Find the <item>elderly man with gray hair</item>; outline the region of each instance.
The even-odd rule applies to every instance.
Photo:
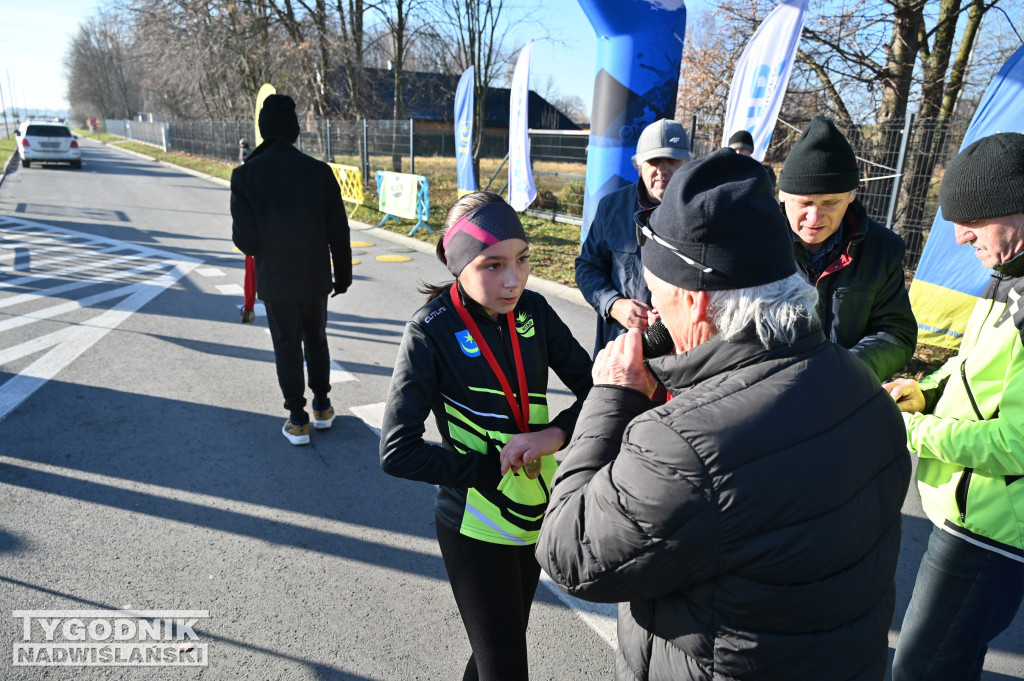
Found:
[[[965,328],[958,354],[921,382],[900,378],[885,386],[904,413],[909,448],[918,455],[916,478],[923,509],[934,524],[900,633],[893,666],[893,681],[955,681],[980,678],[989,643],[1010,625],[1024,598],[1024,304],[1024,133],[1002,132],[979,139],[962,150],[946,167],[939,196],[943,217],[953,223],[956,243],[972,247],[981,264],[993,270],[988,286],[977,300]]]
[[[637,215],[637,235],[651,297],[675,344],[675,354],[643,362],[640,332],[632,329],[598,353],[593,370],[594,383],[558,473],[537,549],[539,562],[558,585],[586,600],[619,603],[617,679],[664,681],[727,679],[883,679],[886,666],[903,503],[912,470],[901,415],[870,369],[846,349],[826,340],[815,312],[816,290],[798,274],[787,226],[774,201],[768,177],[755,160],[724,149],[682,168],[671,180],[659,208]],[[673,395],[668,403],[653,408],[649,398],[659,382]]]

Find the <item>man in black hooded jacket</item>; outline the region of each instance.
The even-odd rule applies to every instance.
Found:
[[[900,414],[867,365],[840,346],[826,341],[814,312],[816,293],[797,271],[787,230],[773,197],[769,179],[755,160],[723,149],[678,171],[653,215],[637,215],[644,270],[653,300],[679,353],[643,362],[639,329],[618,338],[595,358],[594,382],[557,475],[537,548],[538,561],[556,583],[585,600],[620,603],[616,678],[622,681],[750,680],[882,680],[887,665],[889,628],[895,604],[894,578],[899,550],[902,506],[912,469]],[[674,396],[666,405],[650,406],[656,378]]]
[[[290,415],[282,429],[284,436],[294,445],[309,444],[310,419],[305,409],[303,360],[307,365],[313,398],[313,425],[318,429],[331,428],[335,415],[328,396],[330,389],[330,360],[326,332],[328,293],[345,293],[352,280],[351,249],[348,222],[339,187],[330,166],[297,150],[294,145],[299,133],[294,101],[286,95],[267,96],[259,115],[259,127],[264,140],[250,155],[247,162],[233,171],[231,181],[231,210],[233,221],[233,242],[244,254],[254,256],[258,296],[265,304],[274,350],[278,379]]]

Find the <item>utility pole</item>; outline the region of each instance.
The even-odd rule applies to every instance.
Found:
[[[14,120],[16,126],[19,122],[17,107],[15,102],[14,93],[11,84],[9,70],[8,68],[7,73],[8,88],[8,92],[12,100],[12,108],[14,108]]]
[[[3,109],[3,113],[5,133],[5,138],[9,136],[10,134],[8,127],[7,118],[7,113],[3,98],[2,88],[0,88],[0,109]]]

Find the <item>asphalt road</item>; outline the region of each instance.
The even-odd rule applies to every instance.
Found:
[[[416,287],[450,278],[433,256],[368,225],[354,225],[355,281],[349,293],[330,300],[328,330],[334,364],[332,401],[340,416],[331,431],[315,432],[310,447],[292,447],[279,432],[284,419],[265,316],[252,325],[239,324],[243,258],[232,249],[226,186],[83,139],[84,168],[14,168],[0,186],[0,679],[323,679],[357,681],[460,678],[469,650],[433,536],[433,487],[390,478],[379,471],[376,428],[404,322],[423,301]],[[77,635],[70,618],[95,623],[80,611],[178,612],[171,645],[187,662],[205,655],[206,666],[96,667],[14,666],[17,645],[46,643],[45,628],[60,618],[54,642]],[[586,606],[541,586],[529,627],[531,679],[612,679],[614,624],[607,607]],[[930,528],[912,491],[906,505],[893,643]],[[1024,615],[996,641],[986,663],[986,681],[1024,677]],[[593,313],[571,293],[537,282],[588,350],[592,344]],[[565,389],[554,383],[555,404],[568,399]]]

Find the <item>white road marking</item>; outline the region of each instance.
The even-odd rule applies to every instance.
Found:
[[[0,308],[43,299],[65,293],[76,289],[115,281],[139,274],[166,267],[166,262],[155,262],[128,270],[124,270],[95,278],[71,282],[67,284],[46,288],[44,292],[38,293],[29,293],[11,296],[0,300]],[[91,303],[86,303],[80,300],[80,306],[86,306]],[[34,312],[32,316],[37,316],[39,312]]]
[[[224,295],[239,295],[244,296],[244,291],[243,287],[237,284],[223,284],[221,285],[216,285],[217,290]]]
[[[29,314],[12,317],[0,323],[0,332],[48,319],[80,309],[91,307],[110,299],[121,297],[126,297],[146,286],[151,286],[148,282],[109,290],[78,300],[68,302],[33,311]]]
[[[579,618],[598,634],[613,650],[617,650],[617,604],[587,602],[570,595],[560,589],[543,570],[541,576],[541,583],[546,587],[567,607],[574,611]]]
[[[603,640],[615,651],[617,647],[617,635],[616,631],[617,609],[616,604],[592,603],[583,601],[566,593],[553,583],[547,573],[541,572],[541,583],[553,593],[565,606],[569,608]],[[379,437],[386,403],[382,402],[350,407],[350,411]]]
[[[20,277],[6,281],[0,283],[0,289],[15,287],[55,278],[65,277],[72,274],[76,274],[99,268],[109,268],[125,263],[144,260],[143,256],[136,255],[120,257],[110,260],[98,259],[61,270],[47,271],[43,272],[40,268],[56,263],[71,260],[81,263],[81,261],[89,257],[93,257],[103,251],[96,251],[90,254],[84,255],[80,254],[40,261],[31,263],[31,269],[37,271],[36,275]]]
[[[351,407],[350,411],[359,418],[379,437],[381,434],[381,429],[385,406],[385,402],[371,404]]]
[[[330,363],[331,370],[330,375],[330,380],[332,384],[346,382],[358,382],[358,378],[353,374],[344,369],[344,367],[335,360],[332,359]]]
[[[198,268],[194,271],[198,274],[204,277],[216,277],[225,276],[225,272],[217,268]]]
[[[147,283],[133,285],[134,292],[112,308],[82,324],[78,324],[0,351],[0,365],[42,350],[53,347],[50,351],[4,383],[0,387],[0,421],[49,380],[119,324],[192,269],[193,263],[181,263],[166,274]]]
[[[29,365],[0,385],[0,420],[104,336],[160,293],[188,274],[200,261],[166,252],[0,215],[6,244],[11,234],[19,232],[46,236],[29,249],[29,256],[45,256],[56,250],[78,249],[78,254],[47,260],[35,259],[30,266],[35,274],[3,282],[0,289],[62,279],[69,274],[102,267],[103,274],[94,278],[65,283],[49,288],[42,287],[36,292],[9,296],[0,300],[0,307],[45,300],[84,286],[98,286],[134,276],[137,280],[130,284],[107,289],[83,299],[62,302],[21,315],[10,315],[0,326],[0,333],[45,319],[51,319],[69,312],[89,310],[97,314],[83,321],[78,321],[52,332],[6,347],[0,344],[0,366],[45,351]],[[39,270],[42,264],[74,259],[78,263],[91,259],[87,264],[46,272]],[[91,310],[91,306],[114,298],[123,299],[107,310]],[[141,263],[132,269],[110,272],[114,266]],[[73,240],[79,242],[71,246],[49,247],[46,243],[69,243]],[[105,258],[98,256],[119,252],[132,254]],[[158,261],[142,262],[145,258]]]

